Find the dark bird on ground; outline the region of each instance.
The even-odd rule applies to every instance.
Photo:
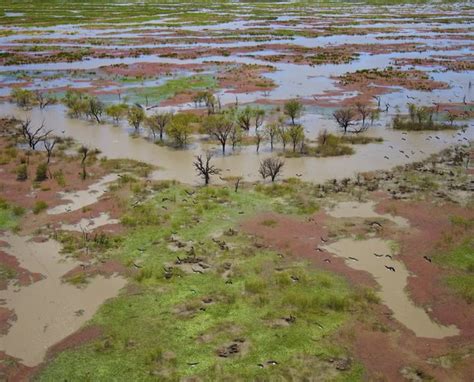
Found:
[[[390,147],[388,148],[393,149],[393,146],[391,145],[388,146]]]
[[[384,156],[384,158],[388,160],[390,158],[388,156]]]
[[[358,259],[353,257],[348,257],[349,259],[354,261],[358,261]]]
[[[302,175],[303,174],[296,173],[297,178],[298,177],[301,177]]]
[[[406,141],[406,138],[401,138],[402,141]]]
[[[422,257],[427,261],[431,263],[432,261],[433,260],[429,257],[425,255],[425,256]]]
[[[392,259],[392,255],[387,254],[387,255],[384,256],[391,259]]]
[[[320,248],[318,247],[314,248],[317,250],[315,251],[322,252],[324,251]]]
[[[380,254],[374,253],[374,256],[379,257],[383,257],[383,254]]]
[[[320,239],[323,243],[327,243],[325,242],[329,241],[321,236]]]
[[[331,263],[331,260],[329,258],[327,258],[323,260],[325,261],[323,262]]]
[[[386,266],[385,264],[385,267],[386,269],[391,271],[394,272],[395,272],[395,268],[391,266]]]

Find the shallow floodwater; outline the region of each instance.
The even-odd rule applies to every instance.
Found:
[[[410,226],[409,221],[402,217],[389,214],[379,214],[374,210],[376,203],[373,201],[363,202],[365,203],[357,202],[350,201],[348,202],[343,202],[337,203],[335,207],[327,211],[329,215],[338,218],[383,218],[389,220],[393,222],[402,228],[406,228]]]
[[[48,107],[44,112],[37,109],[25,111],[10,104],[0,104],[0,114],[16,116],[22,118],[31,117],[33,125],[39,124],[44,120],[47,127],[53,129],[55,134],[72,137],[82,144],[100,149],[103,155],[109,158],[130,158],[157,166],[159,168],[153,175],[153,179],[173,179],[184,183],[195,184],[201,183],[195,172],[192,163],[196,155],[208,150],[215,152],[213,163],[222,170],[221,177],[231,176],[241,176],[248,181],[261,180],[258,170],[260,161],[272,154],[267,144],[261,147],[260,155],[256,153],[255,146],[242,147],[233,152],[228,146],[228,154],[224,156],[220,153],[220,146],[201,143],[192,143],[188,149],[180,150],[156,145],[143,137],[131,137],[129,129],[105,123],[99,125],[67,117],[63,106]],[[459,143],[465,137],[472,138],[472,129],[468,129],[459,136],[452,132],[417,132],[406,134],[379,125],[371,130],[370,135],[383,137],[385,142],[354,146],[356,153],[350,156],[323,158],[306,157],[286,159],[282,178],[300,176],[303,181],[321,182],[336,178],[352,177],[358,172],[382,170],[424,159],[433,154],[453,144]],[[308,137],[315,137],[319,131],[330,126],[328,118],[308,113],[305,117],[305,126]],[[53,208],[54,213],[66,212],[65,205]],[[84,197],[94,199],[93,195],[86,191]],[[220,182],[219,177],[213,177],[211,182]],[[277,144],[275,153],[281,152],[281,148]],[[84,203],[76,205],[75,209],[83,207]],[[434,139],[435,134],[441,139]],[[67,198],[74,198],[68,194]]]
[[[101,212],[98,217],[90,218],[85,218],[81,219],[78,223],[72,224],[62,224],[60,228],[61,230],[83,232],[89,232],[94,230],[99,227],[106,225],[118,224],[120,221],[117,219],[112,219],[107,212]]]
[[[47,210],[48,214],[52,215],[75,211],[92,204],[96,203],[101,196],[107,191],[109,182],[112,182],[118,178],[117,174],[112,173],[105,176],[99,181],[91,185],[86,189],[73,192],[60,192],[61,198],[62,199],[69,202],[66,204],[62,204]]]
[[[350,238],[346,238],[324,247],[329,251],[337,256],[345,259],[346,264],[352,268],[369,272],[375,279],[380,286],[378,293],[383,303],[387,305],[393,312],[393,317],[413,332],[419,337],[434,338],[442,338],[460,334],[458,329],[455,325],[444,326],[434,322],[423,308],[416,306],[407,294],[405,290],[409,273],[404,264],[397,260],[390,246],[390,242],[375,238],[364,240],[357,240]],[[393,267],[395,272],[388,270],[386,266]],[[393,255],[393,260],[385,256],[386,255]],[[374,253],[384,256],[378,258]],[[349,259],[349,257],[354,258],[358,260]]]
[[[76,267],[79,263],[71,259],[67,259],[60,255],[60,244],[53,240],[40,243],[30,241],[30,238],[11,234],[3,234],[0,239],[8,243],[9,247],[2,248],[5,252],[16,257],[22,267],[32,272],[42,274],[44,278],[28,286],[17,286],[10,283],[7,290],[0,291],[0,299],[5,307],[14,311],[16,318],[6,335],[0,337],[0,350],[5,352],[10,356],[21,359],[26,366],[35,366],[42,362],[48,348],[79,329],[84,323],[92,317],[102,303],[118,294],[119,290],[126,285],[126,280],[121,277],[109,277],[97,276],[93,278],[83,287],[79,288],[63,281],[61,276]]]

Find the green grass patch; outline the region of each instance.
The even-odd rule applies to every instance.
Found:
[[[159,182],[152,185],[153,195],[139,206],[132,204],[126,213],[131,229],[118,247],[102,251],[104,256],[114,258],[137,270],[131,284],[134,293],[124,294],[102,306],[89,324],[103,327],[104,337],[78,348],[61,353],[40,373],[39,380],[87,379],[93,375],[95,380],[176,380],[190,378],[209,380],[270,380],[288,375],[301,380],[315,374],[351,380],[361,380],[362,368],[356,362],[349,371],[341,372],[331,369],[329,358],[348,356],[346,351],[328,340],[358,307],[376,302],[373,296],[351,290],[342,278],[315,269],[302,262],[281,258],[276,252],[255,246],[252,240],[232,228],[243,217],[260,212],[274,210],[290,188],[296,194],[297,182],[291,182],[281,189],[242,190],[235,194],[232,189],[223,187],[190,188],[170,182]],[[219,356],[230,344],[237,344],[239,352],[226,358]],[[178,259],[194,259],[189,263],[177,263]],[[270,360],[278,361],[278,365],[268,366]]]

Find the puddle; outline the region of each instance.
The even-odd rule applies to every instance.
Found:
[[[409,273],[404,264],[397,260],[388,242],[377,238],[365,240],[357,240],[346,238],[326,246],[327,250],[339,257],[344,258],[347,265],[354,269],[366,271],[373,275],[380,286],[378,294],[383,302],[393,311],[393,317],[415,333],[417,337],[433,338],[438,339],[459,334],[459,330],[454,325],[444,326],[438,324],[432,320],[424,309],[415,305],[406,293],[405,290]],[[395,268],[395,272],[388,270],[386,266]],[[393,255],[395,259],[391,259],[384,255]],[[374,253],[384,256],[377,257]],[[349,259],[351,257],[358,260]]]
[[[86,232],[90,232],[101,226],[113,224],[117,224],[121,221],[117,219],[112,219],[108,213],[101,212],[99,216],[92,218],[85,218],[81,219],[78,223],[74,224],[62,224],[60,228],[62,230],[71,231]]]
[[[20,287],[10,284],[7,290],[0,291],[0,299],[5,307],[14,310],[17,317],[6,335],[0,337],[0,350],[5,351],[8,355],[21,359],[26,366],[35,366],[42,362],[48,348],[79,329],[86,321],[90,319],[104,301],[117,295],[120,289],[125,286],[126,280],[121,277],[106,278],[102,276],[95,276],[84,288],[78,288],[70,284],[62,283],[61,277],[67,272],[76,267],[78,263],[71,259],[66,259],[59,254],[60,244],[52,240],[42,243],[30,242],[29,238],[5,233],[0,239],[5,241],[11,246],[3,248],[6,252],[16,257],[20,261],[20,266],[32,272],[41,273],[45,278],[26,287]]]
[[[61,198],[64,200],[69,201],[69,203],[60,205],[47,210],[48,214],[52,215],[75,211],[91,204],[96,203],[101,196],[108,190],[108,183],[112,182],[118,179],[118,175],[113,173],[105,176],[98,182],[91,185],[85,190],[81,190],[73,192],[60,192]]]
[[[338,218],[383,218],[389,220],[393,222],[401,228],[408,228],[410,225],[408,220],[402,217],[388,214],[380,214],[375,211],[375,207],[376,203],[373,201],[363,202],[365,203],[357,202],[343,202],[339,203],[332,209],[327,211],[329,215]]]

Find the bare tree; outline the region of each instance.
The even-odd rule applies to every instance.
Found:
[[[260,145],[264,137],[257,129],[255,134],[256,150],[258,154],[260,146]]]
[[[57,139],[55,138],[51,138],[53,139],[48,139],[44,141],[44,146],[47,153],[47,164],[49,165],[52,154],[52,153],[57,142]]]
[[[44,126],[46,122],[42,122],[39,128],[35,129],[31,126],[31,120],[27,119],[21,122],[20,125],[21,133],[27,142],[29,146],[32,150],[36,150],[36,145],[41,141],[45,140],[52,130],[45,130]]]
[[[210,164],[211,160],[213,156],[211,152],[206,152],[204,159],[202,155],[195,156],[196,159],[193,164],[199,176],[204,179],[205,185],[209,185],[210,177],[213,175],[217,175],[222,171],[214,166],[215,165]]]
[[[53,97],[38,90],[39,91],[35,91],[35,97],[41,110],[45,109],[48,105],[54,104],[56,101],[57,100]]]
[[[272,182],[274,182],[276,178],[280,173],[285,163],[283,160],[277,157],[270,157],[263,160],[260,164],[259,172],[263,179],[270,177]]]
[[[365,122],[367,118],[370,115],[371,111],[369,107],[367,105],[360,102],[356,103],[357,112],[358,112],[362,120],[362,126],[365,126]]]
[[[347,109],[340,109],[333,113],[333,115],[340,128],[342,128],[344,132],[345,135],[347,132],[348,127],[354,124],[355,115],[353,110],[349,108],[345,108]]]
[[[87,177],[86,166],[86,161],[91,151],[87,146],[81,146],[78,151],[78,153],[82,155],[81,162],[82,172],[81,176],[84,181]]]

